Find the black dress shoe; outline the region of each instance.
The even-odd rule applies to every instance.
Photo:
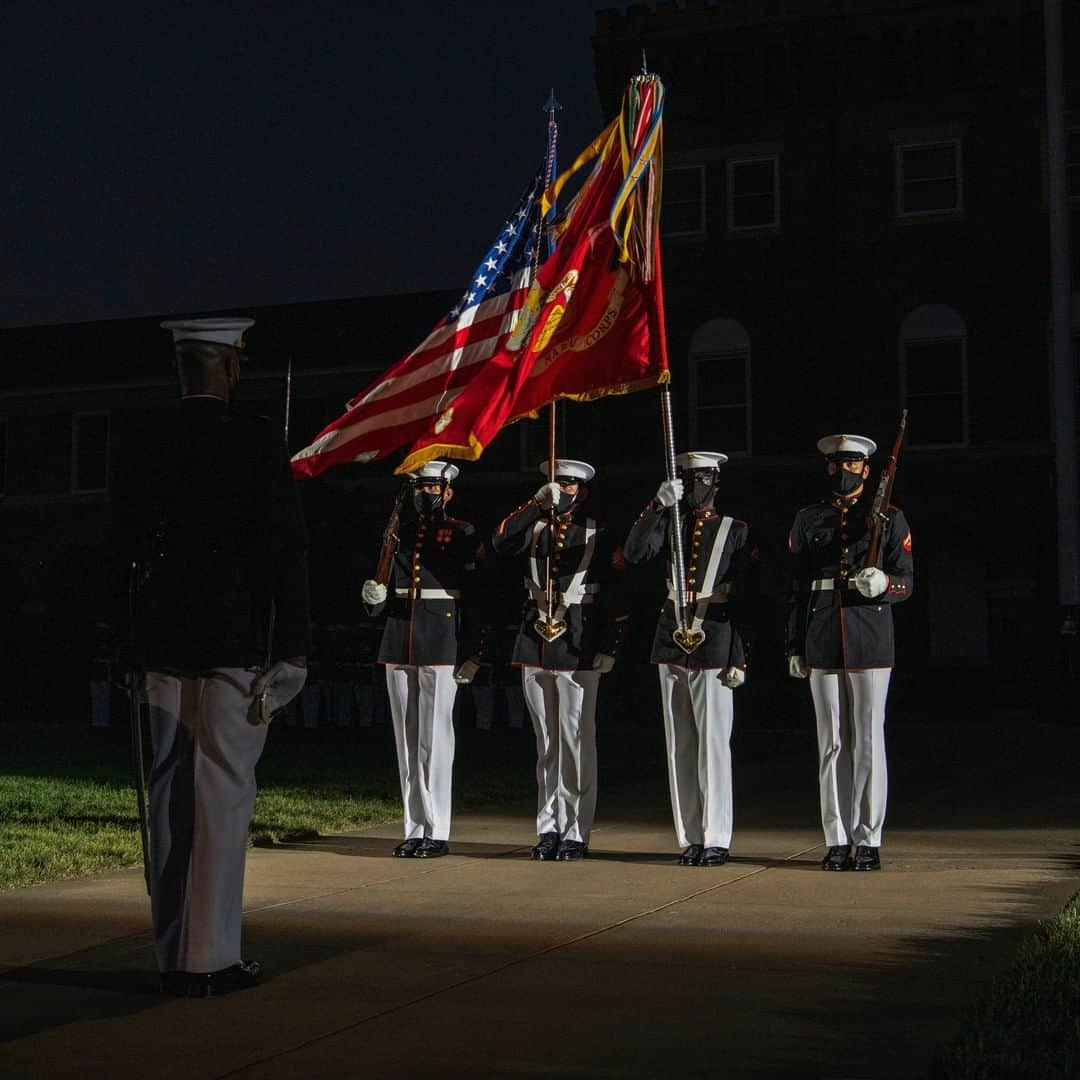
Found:
[[[852,869],[852,861],[850,853],[850,848],[846,845],[830,846],[821,864],[823,870],[832,871],[846,871]]]
[[[239,963],[212,973],[192,973],[181,971],[165,972],[161,977],[161,989],[163,993],[194,998],[203,998],[223,995],[254,986],[261,982],[263,971],[261,961],[251,961]]]
[[[572,840],[563,839],[559,844],[555,858],[559,861],[576,861],[585,858],[587,854],[587,846],[584,842]]]
[[[729,849],[723,847],[713,846],[704,848],[697,863],[700,866],[720,866],[724,864],[728,861],[729,853]]]
[[[392,854],[396,857],[413,857],[420,846],[422,842],[421,838],[410,838],[399,844],[394,848]]]
[[[449,846],[447,840],[437,840],[425,837],[414,852],[414,858],[434,858],[443,856],[449,853]]]
[[[540,834],[537,844],[531,850],[531,856],[532,860],[546,861],[555,860],[560,841],[559,833],[553,832]]]
[[[866,871],[881,870],[881,865],[878,848],[859,844],[856,848],[854,860],[854,871]]]
[[[691,866],[698,865],[701,856],[703,851],[703,845],[699,844],[689,844],[681,853],[678,859],[678,865]]]

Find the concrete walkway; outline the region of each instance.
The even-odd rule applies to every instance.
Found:
[[[592,857],[581,864],[535,864],[525,857],[534,832],[528,805],[457,816],[450,857],[429,863],[388,858],[396,830],[385,828],[251,853],[246,900],[247,955],[265,960],[270,978],[255,990],[204,1002],[156,996],[141,875],[136,870],[0,894],[0,1077],[341,1077],[456,1076],[912,1078],[920,1076],[991,975],[1010,966],[1018,942],[1037,920],[1053,915],[1080,886],[1080,825],[1070,767],[1080,749],[1077,731],[1017,723],[893,730],[890,823],[879,874],[822,874],[812,754],[739,764],[732,862],[715,870],[676,867],[663,778],[632,789],[603,791]]]

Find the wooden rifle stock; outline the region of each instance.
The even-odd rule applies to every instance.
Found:
[[[374,580],[380,584],[386,585],[389,581],[392,571],[393,559],[399,544],[400,521],[402,508],[411,486],[407,480],[400,487],[384,531]]]
[[[906,427],[906,420],[908,409],[903,409],[896,436],[888,461],[882,470],[868,520],[870,539],[863,565],[865,567],[873,567],[877,564],[895,477],[898,458]]]

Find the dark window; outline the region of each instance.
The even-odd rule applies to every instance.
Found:
[[[108,484],[108,414],[102,413],[76,414],[73,418],[72,447],[72,491],[105,490]]]
[[[705,231],[704,210],[704,190],[705,172],[703,166],[694,166],[670,168],[665,170],[663,179],[662,232],[666,236],[700,234]]]
[[[779,223],[777,172],[777,158],[772,157],[752,160],[731,162],[729,166],[729,227],[733,229],[753,228],[774,226]]]
[[[962,339],[944,341],[908,342],[904,344],[904,373],[905,403],[909,410],[908,443],[912,446],[962,444],[966,442],[964,343]]]
[[[933,144],[898,148],[898,211],[902,215],[955,211],[961,209],[959,143],[951,141]]]
[[[747,352],[741,351],[694,357],[693,385],[695,416],[694,440],[697,446],[729,453],[744,453],[750,450],[749,356]]]

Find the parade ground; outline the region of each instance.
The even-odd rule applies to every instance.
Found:
[[[141,871],[131,870],[0,893],[0,1075],[7,1077],[342,1077],[455,1076],[912,1078],[922,1076],[992,977],[1011,966],[1021,941],[1080,889],[1080,822],[1071,773],[1080,731],[1018,715],[962,723],[897,721],[891,729],[890,810],[880,873],[822,873],[813,750],[736,757],[736,828],[730,863],[720,868],[676,867],[664,776],[603,791],[589,858],[581,863],[533,863],[527,857],[535,832],[529,803],[458,814],[450,856],[432,861],[391,859],[394,826],[250,851],[245,902],[246,956],[264,960],[268,975],[262,986],[219,999],[174,999],[157,995]]]

